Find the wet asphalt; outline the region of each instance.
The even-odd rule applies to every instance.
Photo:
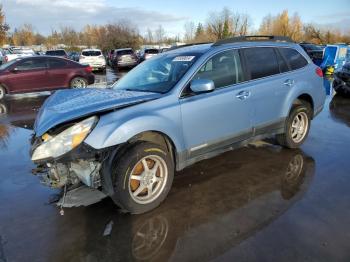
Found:
[[[111,200],[107,199],[88,207],[65,209],[65,215],[61,217],[56,206],[50,203],[60,192],[44,187],[31,172],[34,167],[29,158],[29,138],[36,113],[47,96],[11,97],[0,105],[0,262],[25,261],[213,261],[350,261],[350,100],[334,95],[328,84],[325,80],[328,96],[324,110],[312,123],[310,134],[304,145],[298,150],[283,149],[272,140],[258,142],[245,147],[199,163],[177,174],[172,189],[164,203],[154,211],[143,215],[122,214]],[[101,73],[97,77],[97,85],[103,86],[117,76],[108,68],[107,76]]]

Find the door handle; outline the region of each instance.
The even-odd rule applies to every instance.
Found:
[[[294,85],[295,81],[291,79],[287,79],[286,81],[285,79],[284,85],[286,85],[286,86],[290,87]]]
[[[244,100],[248,98],[250,95],[251,94],[250,91],[243,91],[239,92],[236,96],[236,98],[241,99],[239,100]]]

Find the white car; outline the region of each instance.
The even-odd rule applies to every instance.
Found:
[[[9,61],[20,58],[25,57],[31,56],[35,55],[35,53],[32,49],[24,48],[11,48],[13,49],[9,49],[9,53],[5,55],[4,60],[3,58],[3,63],[9,62]]]
[[[106,67],[106,60],[102,53],[100,49],[83,49],[79,58],[79,63],[83,64],[87,64],[95,70],[104,70]]]

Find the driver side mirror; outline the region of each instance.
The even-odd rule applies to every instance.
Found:
[[[213,91],[215,89],[215,85],[213,81],[208,79],[198,79],[191,81],[190,88],[194,93],[205,93]]]

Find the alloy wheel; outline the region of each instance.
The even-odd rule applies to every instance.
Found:
[[[157,199],[162,192],[166,184],[168,176],[168,171],[166,163],[162,158],[156,155],[151,155],[143,158],[136,163],[132,170],[131,174],[129,178],[129,192],[132,199],[136,202],[140,204],[147,204],[152,202]]]
[[[293,141],[293,142],[298,143],[302,141],[306,135],[309,127],[309,123],[307,114],[304,112],[299,112],[294,118],[292,122],[291,131],[291,137]]]

